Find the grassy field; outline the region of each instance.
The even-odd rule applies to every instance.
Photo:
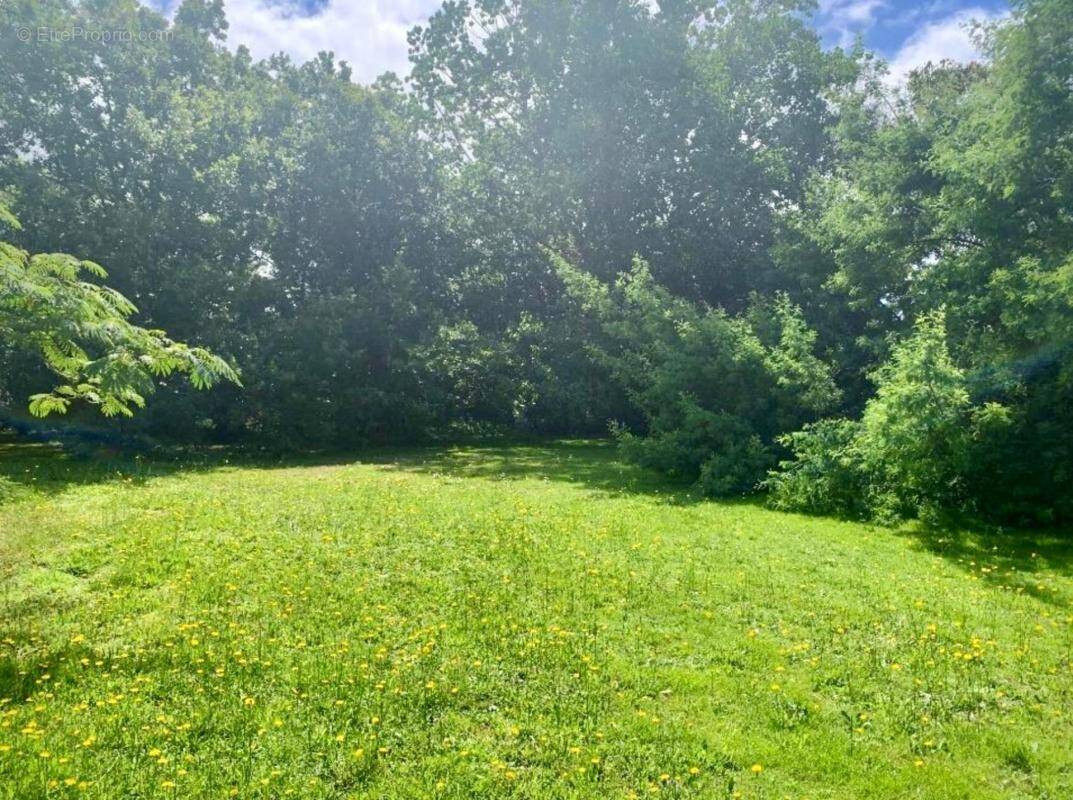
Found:
[[[284,465],[214,462],[185,466],[67,461],[44,446],[0,445],[0,798],[627,798],[1073,798],[1073,539],[981,537],[969,533],[890,530],[775,513],[754,504],[702,502],[619,462],[605,444],[567,442],[545,446],[442,449]]]

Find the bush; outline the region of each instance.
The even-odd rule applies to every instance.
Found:
[[[617,432],[624,453],[634,461],[674,477],[695,481],[709,495],[731,495],[752,492],[774,461],[775,437],[812,419],[839,399],[828,366],[814,355],[815,334],[807,328],[799,310],[784,297],[756,301],[748,316],[738,317],[678,298],[654,281],[645,263],[639,259],[610,286],[556,258],[556,266],[581,316],[596,321],[599,333],[589,344],[594,357],[620,385],[643,421],[643,435]]]
[[[963,478],[969,454],[972,409],[964,373],[954,364],[947,349],[944,313],[936,312],[919,318],[911,336],[894,348],[890,360],[872,376],[877,385],[876,395],[866,404],[855,446],[860,452],[869,490],[868,504],[877,518],[892,520],[917,516],[923,509],[933,507],[951,508],[963,505]]]
[[[947,349],[944,314],[937,312],[919,318],[910,337],[894,347],[890,360],[872,375],[878,390],[866,405],[860,422],[825,420],[781,439],[795,457],[781,463],[778,471],[770,475],[765,484],[771,491],[771,501],[777,508],[871,517],[886,522],[925,515],[944,509],[971,509],[973,502],[965,479],[978,455],[992,445],[996,432],[1004,427],[1005,408],[995,403],[972,407],[964,373],[953,362]]]
[[[636,436],[621,428],[613,429],[625,456],[636,463],[673,477],[693,481],[706,494],[714,496],[740,495],[755,490],[759,478],[773,461],[771,452],[746,422],[730,413],[707,411],[689,397],[681,399],[682,423],[668,430],[649,431],[648,436]]]
[[[793,454],[793,459],[780,462],[778,470],[771,473],[762,486],[770,491],[769,502],[774,508],[825,514],[836,514],[854,517],[867,516],[863,459],[857,445],[861,430],[860,422],[844,419],[826,419],[805,426],[802,430],[781,436],[779,442]]]

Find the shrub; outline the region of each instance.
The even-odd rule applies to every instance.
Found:
[[[867,402],[860,422],[825,420],[781,439],[794,455],[764,482],[771,491],[771,501],[777,508],[865,516],[887,522],[930,514],[941,509],[967,509],[973,505],[965,480],[977,455],[988,448],[1007,417],[1004,407],[995,403],[972,407],[964,373],[952,362],[946,343],[945,318],[941,311],[920,317],[910,337],[894,347],[889,361],[873,374],[877,394]]]
[[[890,360],[875,373],[876,395],[865,406],[855,447],[860,451],[869,489],[868,503],[877,517],[892,519],[915,516],[926,507],[957,507],[963,502],[963,476],[970,445],[969,433],[972,409],[964,373],[954,364],[947,349],[944,313],[936,312],[919,318],[910,337],[894,348]]]
[[[640,464],[694,482],[709,495],[728,495],[752,492],[773,462],[776,436],[809,421],[839,398],[828,366],[814,355],[815,334],[806,326],[799,310],[784,297],[756,301],[748,316],[739,317],[676,297],[655,282],[645,263],[639,259],[610,286],[554,257],[555,264],[581,315],[598,323],[598,335],[589,345],[593,356],[621,386],[643,421],[642,435],[619,431],[617,435],[625,455]]]
[[[778,470],[772,472],[762,486],[770,492],[769,501],[773,507],[784,510],[796,510],[812,513],[837,514],[856,517],[867,516],[863,460],[857,445],[861,430],[860,422],[844,419],[825,419],[805,426],[802,430],[781,436],[779,442],[792,453],[793,459],[781,461]]]

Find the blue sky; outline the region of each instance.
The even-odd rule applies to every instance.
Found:
[[[1008,13],[1008,4],[1002,0],[929,0],[921,3],[905,0],[819,0],[819,10],[816,15],[816,25],[827,45],[850,45],[859,34],[867,46],[883,55],[890,63],[893,77],[898,80],[911,69],[930,60],[949,58],[960,61],[971,60],[976,54],[966,25],[972,20],[992,20]]]
[[[385,70],[406,71],[406,31],[423,21],[440,6],[440,0],[224,0],[230,25],[228,41],[232,47],[244,42],[258,58],[283,50],[302,62],[322,50],[331,50],[351,63],[357,80],[370,81]],[[904,0],[819,0],[815,23],[826,45],[850,45],[859,34],[867,46],[883,55],[891,64],[892,80],[898,81],[911,69],[930,60],[949,58],[965,62],[976,55],[965,25],[972,19],[993,19],[1007,12],[1005,0],[927,0],[921,3]],[[143,0],[159,7],[173,7],[177,0]]]

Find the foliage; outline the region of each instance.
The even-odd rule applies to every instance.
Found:
[[[801,430],[782,435],[780,442],[792,455],[792,459],[780,461],[778,469],[771,472],[763,485],[769,490],[768,501],[776,509],[822,514],[839,514],[854,517],[865,517],[870,515],[866,498],[867,482],[862,455],[857,445],[860,434],[860,423],[852,420],[827,418],[804,426]]]
[[[880,428],[898,442],[890,463],[869,462],[879,484],[903,487],[866,502],[905,514],[925,496],[1015,523],[1066,519],[1073,494],[1073,148],[1072,22],[1067,0],[1023,0],[1004,19],[976,30],[983,62],[927,64],[894,87],[873,53],[824,47],[805,0],[705,0],[667,3],[492,0],[449,2],[410,33],[411,71],[363,86],[328,52],[299,65],[281,54],[256,63],[240,43],[226,48],[227,22],[221,2],[185,0],[170,17],[126,0],[21,0],[0,5],[0,33],[16,29],[168,31],[167,38],[135,36],[121,46],[0,35],[0,181],[27,227],[10,237],[19,251],[86,253],[109,267],[109,285],[135,304],[145,327],[203,343],[242,371],[247,386],[204,393],[170,380],[135,421],[106,424],[182,441],[241,442],[271,448],[346,447],[447,436],[457,428],[590,435],[614,420],[633,433],[621,441],[639,459],[722,492],[741,492],[785,453],[777,438],[828,414],[858,420],[874,394],[874,375],[921,320],[945,309],[950,366],[962,374],[970,408],[1002,407],[1003,423],[984,432],[962,425],[948,449],[973,453],[952,468],[935,420],[912,420],[901,406]],[[24,352],[0,340],[0,404],[10,416],[46,376]],[[606,301],[580,300],[542,249],[565,253],[577,270],[609,288]],[[904,472],[907,453],[937,457],[931,474]],[[618,270],[638,256],[650,278],[616,283]],[[908,444],[918,430],[935,432],[928,447]]]
[[[751,491],[773,458],[770,446],[777,435],[832,406],[839,394],[825,365],[810,352],[816,336],[806,328],[798,310],[783,297],[751,315],[765,327],[760,336],[746,318],[738,318],[679,299],[655,283],[647,264],[639,259],[610,286],[582,272],[555,254],[552,258],[580,312],[598,321],[603,335],[588,344],[595,358],[605,364],[644,420],[643,438],[620,429],[618,436],[634,460],[674,476],[698,481],[710,494],[739,494]]]
[[[865,374],[886,358],[887,342],[900,340],[915,322],[945,309],[951,359],[964,376],[963,396],[953,405],[996,403],[1006,408],[1007,425],[972,447],[973,456],[955,469],[937,441],[917,447],[917,456],[939,458],[932,475],[914,474],[905,495],[923,491],[916,481],[932,486],[925,493],[940,501],[964,503],[993,517],[1015,521],[1046,520],[1068,514],[1073,427],[1068,397],[1073,351],[1073,298],[1070,276],[1073,159],[1067,136],[1073,116],[1073,25],[1067,1],[1036,0],[1017,4],[1008,19],[976,32],[991,61],[986,65],[931,64],[913,74],[904,92],[890,92],[878,81],[863,83],[840,99],[842,113],[833,133],[836,157],[829,168],[814,173],[807,202],[796,213],[780,256],[801,275],[802,302],[826,330],[839,366]],[[903,416],[906,435],[917,425],[932,431],[935,420],[915,422]],[[893,462],[884,467],[892,481],[903,469]],[[864,386],[855,405],[862,406],[869,396]],[[946,450],[964,450],[961,441],[947,443]]]
[[[875,513],[882,517],[911,516],[928,507],[956,507],[964,496],[960,481],[968,451],[968,438],[971,409],[964,373],[952,363],[946,344],[945,316],[934,312],[918,320],[910,337],[895,347],[889,360],[875,372],[876,394],[866,405],[857,442],[869,484],[869,502]]]
[[[99,265],[62,254],[31,254],[0,240],[0,336],[14,346],[35,351],[47,367],[64,381],[49,392],[35,394],[30,398],[29,413],[39,417],[66,412],[75,400],[96,405],[104,416],[133,415],[133,408],[142,408],[156,381],[175,373],[184,374],[196,389],[207,389],[224,379],[238,384],[238,375],[227,362],[206,350],[170,340],[162,331],[144,329],[127,321],[136,308],[114,289],[85,280],[84,275],[105,279],[106,273]],[[0,219],[17,228],[17,220],[0,204]]]
[[[993,447],[993,439],[1008,423],[1008,409],[995,403],[972,407],[965,374],[952,363],[947,346],[944,314],[937,312],[919,318],[910,337],[893,348],[891,359],[875,372],[876,392],[866,405],[860,422],[829,419],[784,437],[783,442],[795,455],[767,480],[776,508],[870,516],[887,521],[930,514],[941,509],[968,508],[971,502],[965,479],[977,458]]]

